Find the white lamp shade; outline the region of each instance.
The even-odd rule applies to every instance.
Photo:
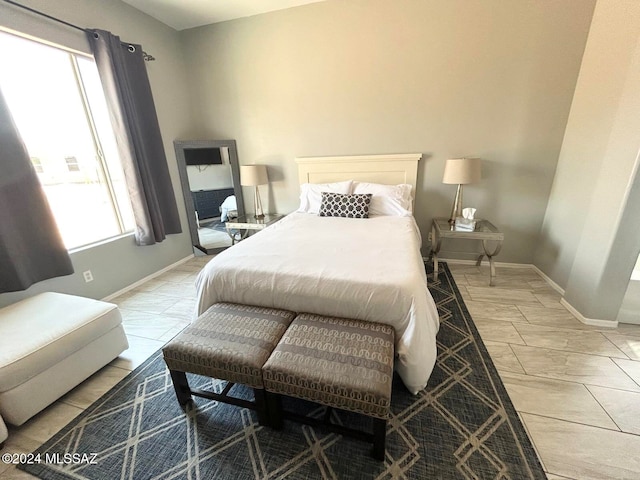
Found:
[[[466,184],[478,182],[481,178],[481,163],[479,158],[461,158],[459,159],[450,159],[446,160],[445,168],[442,182],[446,184]]]
[[[242,186],[254,186],[267,184],[268,182],[267,170],[265,165],[246,165],[244,166],[240,166],[240,182]]]

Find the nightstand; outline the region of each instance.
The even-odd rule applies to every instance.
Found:
[[[244,239],[253,231],[258,231],[263,229],[283,218],[285,216],[281,214],[265,214],[263,219],[257,219],[252,215],[248,215],[240,216],[232,220],[226,221],[225,226],[228,234],[232,240],[232,245]]]
[[[431,236],[432,243],[431,254],[433,259],[434,273],[434,280],[438,279],[438,254],[440,250],[442,241],[444,239],[450,238],[481,241],[484,253],[481,253],[477,259],[476,264],[479,267],[485,254],[489,260],[490,266],[490,286],[494,286],[495,268],[493,257],[500,252],[504,235],[497,227],[487,220],[478,220],[474,231],[456,231],[446,218],[434,218],[432,222]]]

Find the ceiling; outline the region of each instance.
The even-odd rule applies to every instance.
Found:
[[[151,16],[165,24],[177,30],[182,30],[199,26],[285,9],[325,0],[123,0],[127,3]]]

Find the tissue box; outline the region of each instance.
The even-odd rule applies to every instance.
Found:
[[[457,217],[454,224],[454,231],[466,231],[470,232],[475,230],[476,224],[476,219],[468,219],[461,217]]]

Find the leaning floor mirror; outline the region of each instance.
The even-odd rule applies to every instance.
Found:
[[[244,206],[240,181],[238,160],[235,140],[202,140],[200,141],[174,141],[174,145],[193,246],[206,254],[217,253],[232,245],[232,238],[224,226],[227,220],[244,215]]]

